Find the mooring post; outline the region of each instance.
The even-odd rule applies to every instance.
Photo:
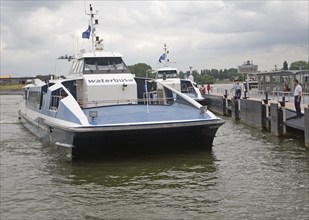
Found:
[[[285,102],[285,98],[283,95],[282,100],[280,103],[282,109],[283,119],[283,132],[282,130],[283,134],[286,134],[286,117]]]
[[[276,103],[270,103],[270,107],[271,121],[271,132],[278,136],[279,136],[279,117],[278,104]]]
[[[267,101],[268,103],[268,92],[265,93],[265,98]]]
[[[231,100],[232,118],[237,119],[239,119],[239,99],[235,98],[232,98]]]
[[[265,126],[268,130],[269,126],[269,111],[268,98],[268,94],[269,93],[265,92],[265,99],[263,99],[263,101],[265,108]]]
[[[241,117],[239,115],[241,107],[240,109],[240,99],[237,100],[238,104],[238,116]]]
[[[225,96],[222,97],[222,103],[221,101],[222,107],[222,114],[225,115],[226,113],[226,109]]]
[[[268,103],[266,104],[265,105],[265,110],[266,114],[265,112],[266,116],[265,115],[266,118],[266,126],[269,130],[269,107]]]
[[[225,90],[225,96],[224,94],[225,100],[225,114],[228,115],[228,90]]]
[[[305,146],[308,147],[309,147],[309,106],[307,107],[305,107],[304,112],[305,113],[304,115],[304,119],[305,127],[304,125],[305,141]]]

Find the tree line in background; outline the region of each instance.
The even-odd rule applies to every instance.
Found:
[[[199,72],[197,70],[193,70],[192,73],[195,82],[199,84],[204,84],[208,83],[212,84],[219,81],[243,81],[243,74],[239,73],[238,72],[237,68],[231,68],[229,69],[204,69]],[[156,74],[150,65],[143,63],[139,63],[134,65],[128,66],[129,70],[137,77],[144,77],[155,78]],[[278,69],[283,70],[309,70],[309,62],[303,61],[298,61],[292,62],[289,67],[288,64],[285,60],[282,67]],[[179,78],[187,78],[189,75],[189,71],[185,72],[179,70]]]

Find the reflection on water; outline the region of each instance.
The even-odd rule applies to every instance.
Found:
[[[111,213],[111,217],[125,217],[128,213],[134,220],[137,216],[148,219],[152,217],[161,218],[186,216],[185,212],[195,212],[206,213],[215,211],[214,207],[218,199],[207,196],[215,186],[217,181],[216,172],[216,168],[213,155],[208,151],[202,152],[190,152],[166,155],[162,154],[153,155],[131,155],[127,158],[111,158],[105,161],[79,161],[72,163],[64,170],[54,170],[53,175],[66,176],[62,184],[70,184],[71,188],[71,196],[76,197],[81,197],[86,201],[96,202],[99,197],[102,202],[102,206],[96,207],[98,213],[105,213],[99,209],[107,209]]]
[[[94,183],[106,186],[115,186],[130,185],[139,181],[143,184],[155,180],[159,177],[165,180],[162,182],[171,183],[180,179],[178,175],[183,172],[185,172],[187,176],[193,178],[200,173],[212,173],[215,169],[213,155],[207,151],[202,151],[197,154],[197,152],[185,152],[182,154],[173,154],[167,155],[161,154],[153,155],[144,155],[140,154],[136,155],[129,155],[128,158],[113,158],[105,159],[105,161],[77,161],[72,164],[71,170],[73,183],[79,184],[80,183]]]
[[[1,183],[0,194],[1,200],[0,219],[137,219],[308,219],[309,206],[308,187],[308,166],[309,152],[302,144],[303,138],[298,136],[280,138],[233,121],[226,117],[226,122],[218,131],[212,151],[202,150],[188,150],[134,153],[122,152],[94,160],[83,160],[71,162],[61,159],[56,147],[39,141],[15,121],[16,113],[11,110],[17,108],[17,96],[1,96],[1,142],[0,151],[1,155],[0,166]]]

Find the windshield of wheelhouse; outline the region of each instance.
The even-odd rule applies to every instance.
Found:
[[[95,74],[114,73],[119,73],[128,72],[128,69],[123,61],[121,57],[93,57],[91,58],[85,58],[84,61],[84,68],[83,73],[86,74]]]
[[[167,78],[174,78],[178,77],[177,70],[162,70],[158,71],[158,78],[163,78],[164,74],[166,77]]]

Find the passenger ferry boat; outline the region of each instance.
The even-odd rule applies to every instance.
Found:
[[[90,4],[90,24],[88,30],[83,33],[83,37],[89,37],[92,41],[92,50],[87,53],[84,49],[72,61],[72,67],[66,79],[56,79],[46,82],[36,79],[30,84],[25,86],[24,99],[18,112],[21,123],[38,137],[51,142],[63,149],[67,158],[76,158],[90,154],[96,154],[110,147],[115,143],[119,145],[124,145],[128,148],[132,145],[147,148],[150,143],[163,143],[167,141],[185,141],[189,146],[193,146],[197,140],[201,147],[211,147],[217,130],[225,121],[217,117],[205,107],[160,80],[135,77],[128,69],[120,53],[104,51],[102,42],[95,32],[98,21],[93,19],[95,14]]]
[[[158,82],[164,83],[166,85],[170,86],[175,89],[190,97],[196,101],[203,105],[205,104],[205,97],[203,97],[196,83],[189,77],[186,79],[180,79],[179,74],[177,68],[173,67],[170,66],[171,63],[168,57],[169,53],[169,52],[165,43],[164,46],[164,53],[160,56],[159,61],[159,62],[163,64],[163,67],[159,68],[157,71],[157,75],[156,77]]]

